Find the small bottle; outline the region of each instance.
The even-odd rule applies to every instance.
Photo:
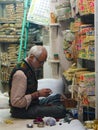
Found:
[[[52,12],[51,11],[50,16],[51,23],[56,23],[56,18],[54,13]]]

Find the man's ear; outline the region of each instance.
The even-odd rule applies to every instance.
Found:
[[[31,55],[29,57],[29,61],[31,61],[32,63],[32,61],[34,57],[35,56]]]
[[[32,56],[31,54],[29,58],[32,60],[34,58],[33,54]]]

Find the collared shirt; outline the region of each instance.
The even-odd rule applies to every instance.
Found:
[[[25,72],[23,72],[20,70],[16,71],[16,72],[13,76],[12,84],[11,93],[11,103],[14,107],[23,108],[23,107],[28,108],[28,107],[30,104],[32,99],[31,94],[29,94],[25,95],[25,94],[27,87],[27,78],[24,73]]]

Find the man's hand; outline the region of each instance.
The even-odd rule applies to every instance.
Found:
[[[42,97],[48,97],[52,92],[52,90],[48,88],[43,89],[39,90],[39,96]]]

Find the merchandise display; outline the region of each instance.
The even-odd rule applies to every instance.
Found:
[[[73,46],[72,42],[74,41],[75,37],[73,33],[72,34],[71,30],[67,30],[63,31],[64,38],[63,45],[64,53],[67,60],[72,61],[74,57],[73,54]]]
[[[61,4],[60,4],[54,8],[56,9],[55,13],[57,18],[57,21],[64,20],[72,17],[71,10],[70,2],[71,1],[67,0]]]
[[[20,37],[22,25],[23,11],[24,11],[23,9],[23,5],[24,7],[23,1],[14,2],[16,1],[14,1],[10,2],[10,0],[7,4],[5,1],[0,1],[0,5],[1,9],[0,7],[2,13],[0,17],[0,43],[2,46],[1,45],[2,51],[0,53],[1,64],[0,75],[1,79],[1,83],[3,87],[7,87],[8,85],[9,75],[12,69],[15,65],[17,61],[18,52]]]
[[[98,129],[98,121],[96,118],[96,75],[96,71],[95,66],[97,49],[96,48],[95,41],[96,33],[94,21],[95,15],[95,0],[50,0],[47,1],[43,0],[32,0],[31,5],[28,11],[27,19],[28,23],[34,23],[34,26],[28,24],[27,29],[30,25],[30,31],[24,35],[26,36],[20,37],[24,28],[25,31],[25,23],[22,29],[23,22],[24,6],[25,1],[19,2],[8,3],[3,5],[1,2],[2,16],[1,14],[0,19],[0,40],[1,46],[0,44],[1,49],[0,56],[0,80],[3,87],[8,86],[9,75],[14,66],[16,65],[19,54],[18,52],[20,47],[24,48],[21,43],[21,47],[19,44],[21,40],[25,41],[26,39],[23,37],[29,36],[27,39],[29,44],[27,48],[23,50],[28,51],[28,50],[29,46],[34,45],[37,38],[41,39],[42,45],[46,45],[49,51],[48,59],[45,63],[47,72],[41,72],[46,74],[44,78],[38,80],[38,90],[46,87],[52,89],[52,95],[57,93],[61,94],[63,93],[67,98],[67,94],[70,94],[69,98],[64,101],[67,103],[64,103],[66,110],[70,110],[73,114],[76,119],[71,119],[64,117],[65,120],[57,122],[57,120],[52,117],[45,118],[43,119],[39,117],[32,122],[34,123],[27,123],[27,128],[32,128],[36,127],[44,129],[45,126],[47,129],[57,128],[58,126],[62,128],[62,130],[66,128],[69,130],[71,130],[73,126],[75,130],[83,130],[87,129],[96,130]],[[39,25],[37,31],[35,25]],[[47,33],[47,37],[44,41],[44,37]],[[20,50],[22,57],[24,52]],[[39,31],[41,27],[44,32]],[[61,78],[64,78],[64,84]],[[35,33],[38,31],[40,33]]]
[[[79,52],[78,57],[81,58],[87,59],[94,60],[95,56],[94,55],[95,50],[94,43],[94,33],[95,35],[94,31],[94,27],[91,25],[85,24],[87,25],[81,25],[79,29],[79,41],[80,41],[77,46],[78,46],[78,48]]]
[[[19,45],[15,44],[9,44],[9,45],[6,52],[1,52],[0,58],[1,60],[1,71],[0,69],[1,82],[5,85],[7,85],[9,78],[9,73],[10,73],[12,69],[15,65],[17,61],[17,53]]]
[[[17,3],[5,4],[4,8],[6,15],[4,14],[3,13],[1,18],[0,16],[0,42],[5,42],[3,43],[8,42],[13,43],[17,42],[15,43],[19,42],[20,34],[22,32],[20,32],[22,25],[23,9],[23,3],[21,2],[18,3],[17,1]]]
[[[83,121],[83,119],[82,115],[84,110],[84,106],[88,107],[95,108],[95,69],[93,69],[89,66],[92,66],[92,61],[95,61],[95,31],[94,25],[93,23],[94,19],[90,20],[94,13],[94,0],[76,0],[77,3],[72,6],[76,7],[74,6],[78,4],[78,14],[74,15],[74,19],[76,19],[69,24],[70,28],[70,32],[73,33],[74,37],[73,41],[71,41],[72,38],[68,35],[65,32],[65,37],[63,36],[64,41],[63,44],[65,54],[68,54],[64,57],[68,60],[76,63],[76,66],[72,67],[69,67],[69,69],[64,71],[63,75],[68,82],[70,81],[68,88],[71,93],[72,98],[74,98],[78,103],[78,117],[79,119]],[[89,114],[88,117],[88,119],[94,119],[95,117]],[[74,2],[76,1],[71,1],[71,5]],[[78,70],[82,68],[85,70]],[[78,17],[79,14],[79,19]],[[69,41],[70,38],[70,43]],[[72,60],[75,59],[77,60]],[[76,13],[75,11],[74,13]],[[85,59],[85,63],[84,61]],[[79,60],[80,59],[82,60]],[[85,64],[87,65],[84,65]],[[86,113],[87,115],[87,112]],[[80,118],[81,116],[81,119]]]
[[[93,14],[94,14],[94,0],[78,0],[78,6],[80,15]]]

